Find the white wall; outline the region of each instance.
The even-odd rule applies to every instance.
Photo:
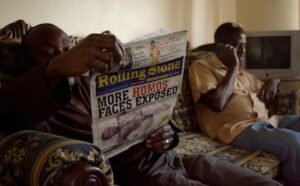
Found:
[[[160,28],[164,28],[171,31],[177,31],[185,28],[184,14],[185,0],[1,0],[0,13],[1,11],[0,25],[4,25],[17,19],[21,18],[34,25],[41,23],[48,22],[56,24],[70,34],[81,35],[86,35],[92,32],[100,32],[109,29],[124,41],[124,42]]]
[[[164,28],[172,32],[180,30],[188,30],[188,38],[193,47],[213,41],[213,34],[218,25],[224,22],[229,21],[241,23],[245,26],[246,30],[255,30],[291,28],[299,29],[299,0],[1,0],[0,13],[1,11],[0,26],[19,19],[23,19],[34,25],[41,23],[48,22],[58,25],[69,34],[78,35],[86,35],[93,32],[100,32],[104,30],[110,30],[114,33],[124,42],[128,41],[135,38],[156,30],[160,28]]]
[[[299,0],[237,0],[236,3],[237,13],[236,11],[237,21],[244,26],[246,30],[251,31],[277,30],[299,30]]]
[[[189,0],[188,6],[191,8],[187,11],[189,15],[188,19],[189,23],[187,25],[189,26],[188,31],[189,29],[189,35],[191,39],[191,46],[193,47],[211,42],[213,42],[213,35],[215,30],[221,23],[230,21],[231,22],[235,22],[236,18],[236,0]]]

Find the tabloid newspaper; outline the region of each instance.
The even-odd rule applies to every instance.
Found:
[[[102,149],[105,155],[109,158],[129,148],[129,147],[142,141],[152,132],[158,128],[168,123],[170,117],[178,95],[181,89],[182,80],[186,51],[186,31],[182,31],[169,34],[157,36],[149,35],[141,39],[135,40],[125,44],[125,59],[126,67],[104,74],[94,73],[90,79],[91,93],[93,142]]]

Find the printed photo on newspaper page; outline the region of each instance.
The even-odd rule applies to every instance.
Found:
[[[125,57],[126,65],[120,69],[104,74],[94,73],[90,79],[91,93],[92,115],[93,122],[92,127],[94,144],[100,147],[108,158],[120,153],[131,146],[144,140],[151,132],[168,123],[178,95],[181,89],[182,80],[186,51],[186,31],[178,32],[150,38],[128,43],[125,47],[126,54]]]

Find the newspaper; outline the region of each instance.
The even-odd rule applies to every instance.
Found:
[[[129,147],[142,141],[152,132],[158,128],[168,123],[178,94],[180,93],[186,52],[186,31],[182,31],[155,37],[148,37],[132,41],[125,45],[125,64],[127,65],[120,69],[112,71],[106,74],[101,74],[97,73],[93,74],[90,81],[91,91],[92,120],[93,142],[102,149],[105,155],[109,158],[129,148]]]

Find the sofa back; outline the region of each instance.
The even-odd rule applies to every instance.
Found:
[[[200,50],[191,50],[187,52],[186,61],[185,65],[181,92],[178,96],[176,104],[171,118],[173,125],[181,131],[200,131],[200,128],[198,126],[194,106],[195,106],[192,95],[189,82],[188,75],[188,69],[191,64],[196,60],[201,59],[207,59],[210,55],[214,54],[213,53]]]

